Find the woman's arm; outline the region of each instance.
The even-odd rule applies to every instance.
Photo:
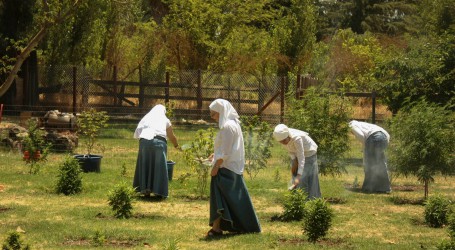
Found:
[[[170,127],[166,128],[166,134],[170,141],[171,141],[175,148],[180,149],[181,149],[178,143],[178,141],[173,131],[172,126],[168,126]]]

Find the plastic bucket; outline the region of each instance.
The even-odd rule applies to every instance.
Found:
[[[100,173],[100,168],[102,156],[98,155],[74,155],[74,159],[75,158],[78,160],[83,172],[95,172]]]
[[[167,165],[168,179],[170,181],[172,181],[173,173],[173,167],[174,169],[175,162],[171,161],[167,161]]]

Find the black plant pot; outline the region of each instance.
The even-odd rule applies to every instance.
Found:
[[[102,156],[98,155],[74,155],[74,159],[75,157],[79,162],[80,165],[83,172],[95,172],[99,173],[100,172],[100,168]]]
[[[167,161],[167,165],[168,179],[170,181],[172,181],[173,175],[173,170],[175,163],[176,162],[171,161]]]

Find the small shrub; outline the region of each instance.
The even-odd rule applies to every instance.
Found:
[[[20,238],[20,234],[17,232],[11,232],[8,236],[7,238],[2,246],[2,250],[22,250],[22,249],[26,250],[30,249],[30,246],[28,244],[25,246],[23,246],[23,243],[21,239]]]
[[[425,203],[425,208],[424,213],[425,223],[431,227],[438,228],[442,227],[443,225],[447,223],[450,201],[449,199],[440,195],[436,195],[429,198]]]
[[[67,156],[64,161],[62,165],[59,167],[58,180],[56,189],[57,193],[62,193],[65,195],[71,195],[79,193],[82,191],[82,178],[81,173],[82,171],[79,164],[78,160],[72,157]]]
[[[328,205],[322,198],[318,198],[310,201],[305,204],[305,215],[303,219],[303,231],[307,236],[309,241],[314,243],[320,238],[324,237],[327,233],[332,224],[332,220],[334,215],[332,209]]]
[[[455,212],[453,208],[451,211],[451,212],[448,217],[448,227],[449,235],[452,241],[455,242]]]
[[[109,204],[114,212],[116,218],[129,218],[132,216],[132,212],[131,212],[133,208],[132,204],[136,195],[135,189],[126,183],[122,183],[117,185],[114,189],[109,192],[109,196],[108,198]]]
[[[215,137],[213,128],[209,128],[208,130],[198,130],[195,139],[191,143],[189,147],[184,150],[184,158],[186,162],[191,169],[193,173],[196,173],[197,177],[197,182],[196,191],[201,199],[203,197],[207,194],[206,193],[208,181],[210,175],[209,172],[212,166],[203,161],[212,154],[214,149],[214,137]]]
[[[281,180],[281,176],[280,173],[279,168],[275,168],[274,173],[274,180],[275,182],[279,182]]]
[[[22,149],[24,156],[24,160],[29,167],[29,173],[34,174],[38,173],[41,167],[42,163],[46,161],[48,154],[52,144],[45,141],[45,131],[41,130],[38,125],[37,121],[30,119],[27,123],[27,134],[21,139]]]
[[[97,230],[91,239],[91,243],[92,245],[97,247],[99,246],[103,246],[106,240],[106,238],[104,234]]]
[[[304,217],[305,211],[305,203],[307,196],[307,194],[301,189],[296,189],[291,191],[285,195],[285,200],[283,205],[284,207],[284,211],[281,217],[282,221],[300,221]]]
[[[127,170],[126,163],[124,163],[122,164],[121,175],[122,177],[126,177],[127,175]]]

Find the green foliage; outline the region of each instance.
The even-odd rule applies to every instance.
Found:
[[[97,143],[98,137],[103,129],[108,127],[108,123],[109,117],[105,111],[97,111],[92,108],[87,111],[84,111],[77,117],[78,133],[83,136],[87,138],[87,141],[85,145],[86,151],[86,155],[90,155],[95,146],[102,147],[102,145]]]
[[[307,236],[310,242],[315,242],[326,235],[332,224],[333,217],[334,215],[332,210],[325,201],[323,198],[318,198],[313,200],[309,201],[305,204],[305,215],[303,219],[303,231]]]
[[[22,241],[18,232],[10,232],[8,236],[3,245],[2,246],[2,250],[29,250],[30,248],[28,244],[25,246],[22,245],[24,244]]]
[[[56,188],[57,193],[62,193],[65,195],[71,195],[80,193],[82,190],[82,177],[81,175],[82,171],[78,160],[71,156],[67,156],[62,164],[59,168],[58,179],[57,183]]]
[[[283,204],[284,210],[281,216],[280,215],[281,220],[286,221],[301,221],[305,214],[305,202],[307,198],[307,194],[301,189],[295,189],[285,194],[285,199]]]
[[[451,240],[455,242],[455,208],[454,210],[452,206],[452,209],[448,216],[448,227],[449,235],[451,239]]]
[[[380,94],[384,102],[393,113],[396,113],[410,102],[416,102],[423,98],[429,102],[438,104],[442,106],[455,104],[455,81],[453,69],[455,66],[455,47],[453,46],[455,39],[454,35],[443,35],[436,37],[431,36],[415,38],[411,38],[407,41],[408,45],[407,49],[403,51],[398,51],[377,67],[376,76],[381,84]]]
[[[195,139],[193,140],[188,148],[184,149],[184,158],[186,162],[193,172],[197,173],[197,182],[196,191],[200,198],[206,196],[207,183],[209,175],[209,170],[211,169],[211,165],[204,161],[208,157],[214,152],[214,131],[212,127],[207,130],[198,130]]]
[[[332,95],[320,95],[318,91],[313,88],[309,88],[301,100],[290,99],[287,109],[286,116],[289,122],[289,127],[299,129],[308,132],[310,137],[315,141],[318,146],[318,160],[321,174],[331,174],[333,175],[340,174],[346,171],[343,161],[345,154],[349,149],[349,129],[348,124],[350,112],[350,106],[348,102],[340,96]]]
[[[454,212],[450,210],[451,201],[446,197],[440,195],[432,196],[425,202],[425,208],[424,213],[425,223],[431,227],[438,228],[444,226],[448,221],[448,215],[452,212]]]
[[[106,240],[106,239],[105,235],[101,232],[97,230],[93,236],[91,240],[91,244],[96,247],[103,246]]]
[[[272,131],[268,123],[260,120],[259,116],[255,116],[251,117],[242,117],[241,120],[242,130],[244,139],[245,149],[245,159],[246,163],[245,170],[252,179],[258,174],[260,170],[266,168],[268,159],[271,157],[272,136]]]
[[[21,141],[22,145],[22,150],[24,153],[24,159],[30,168],[30,174],[35,174],[39,172],[41,165],[41,163],[47,161],[47,156],[51,147],[51,143],[47,143],[45,140],[45,131],[40,129],[36,120],[30,118],[27,123],[27,133],[25,137],[23,137]]]
[[[123,183],[117,184],[113,190],[109,191],[108,198],[108,202],[115,214],[115,217],[120,219],[125,218],[130,218],[132,215],[132,211],[133,207],[132,205],[136,196],[136,190],[124,181]]]
[[[417,177],[419,181],[425,184],[425,199],[428,194],[428,184],[434,181],[434,177],[438,172],[445,176],[455,172],[455,160],[453,150],[455,147],[455,117],[452,112],[423,100],[416,103],[410,104],[407,109],[402,110],[392,119],[391,132],[393,139],[389,148],[389,163],[393,170],[406,176],[413,175]]]

